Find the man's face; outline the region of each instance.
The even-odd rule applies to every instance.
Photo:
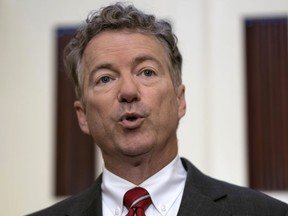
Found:
[[[177,150],[177,146],[176,131],[179,119],[185,114],[186,107],[184,93],[184,86],[180,86],[175,90],[169,73],[168,62],[168,57],[162,45],[157,39],[150,35],[120,31],[103,32],[93,38],[88,44],[84,52],[82,61],[84,68],[84,96],[85,106],[78,101],[74,102],[80,126],[85,133],[91,134],[95,142],[101,149],[105,162],[144,155],[157,156],[163,155],[176,154]]]

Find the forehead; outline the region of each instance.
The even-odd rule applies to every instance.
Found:
[[[94,64],[100,61],[116,61],[124,62],[138,55],[150,55],[156,58],[161,62],[167,66],[169,61],[168,54],[160,41],[153,35],[135,32],[126,31],[122,31],[109,31],[103,32],[99,34],[92,38],[86,47],[82,59],[85,66],[90,66],[88,65]],[[112,58],[115,57],[115,59]]]

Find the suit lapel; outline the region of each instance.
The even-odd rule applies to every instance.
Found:
[[[83,216],[102,216],[102,198],[101,198],[102,196],[101,195],[97,197],[96,198],[91,204],[88,208],[83,214]]]
[[[85,216],[102,216],[102,194],[101,189],[102,179],[102,175],[100,175],[97,179],[94,184],[88,191],[86,194],[84,199],[82,199],[81,204],[78,205],[76,209],[72,209],[72,211],[67,215],[72,216],[80,216],[78,215]]]
[[[183,196],[179,211],[177,215],[180,216],[188,216],[186,215],[193,216],[230,216],[231,214],[220,206],[208,197],[205,196],[199,193],[199,191],[192,189],[188,189],[184,192]]]
[[[182,199],[179,211],[177,216],[217,216],[215,215],[228,216],[232,214],[227,211],[221,205],[217,204],[217,201],[225,198],[226,194],[221,191],[217,186],[211,185],[211,182],[205,182],[209,178],[203,174],[192,165],[191,163],[184,159],[182,159],[182,163],[187,171],[187,178]]]

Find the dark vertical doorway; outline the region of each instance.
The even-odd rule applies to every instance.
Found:
[[[69,195],[77,193],[89,186],[94,181],[95,165],[95,147],[91,138],[82,133],[79,127],[76,115],[73,105],[74,101],[76,100],[73,86],[65,73],[63,61],[63,51],[65,46],[76,32],[76,28],[60,28],[56,30],[57,44],[57,57],[56,61],[57,63],[56,72],[57,86],[56,96],[57,100],[56,107],[56,180],[56,195]]]
[[[252,19],[246,19],[245,24],[246,54],[247,99],[248,131],[249,179],[250,187],[261,190],[288,190],[288,17],[276,17],[274,18]]]

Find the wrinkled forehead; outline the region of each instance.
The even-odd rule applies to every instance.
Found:
[[[151,55],[151,58],[159,59],[159,61],[163,62],[167,66],[169,71],[171,69],[171,65],[168,51],[167,50],[168,48],[162,43],[165,43],[161,41],[153,35],[151,34],[136,31],[126,30],[122,30],[120,31],[105,31],[95,36],[90,40],[85,49],[83,54],[82,61],[83,66],[87,69],[87,67],[92,65],[101,59],[102,61],[106,60],[107,62],[112,61],[111,57],[117,52],[122,53],[124,56],[118,56],[119,58],[123,58],[125,61],[125,57],[131,55]]]

